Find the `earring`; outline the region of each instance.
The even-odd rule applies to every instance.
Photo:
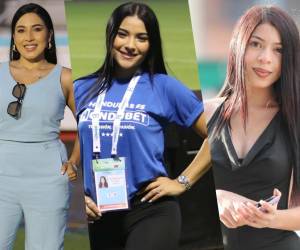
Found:
[[[52,47],[52,45],[50,41],[49,41],[48,45],[48,49],[49,51]]]
[[[15,44],[13,44],[12,50],[15,52],[17,52],[17,50]]]

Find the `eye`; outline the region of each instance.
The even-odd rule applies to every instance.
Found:
[[[249,42],[249,46],[255,48],[261,48],[262,46],[260,42],[253,40]]]
[[[148,35],[142,34],[141,35],[137,35],[137,40],[141,42],[145,42],[149,40],[149,39]]]
[[[25,30],[26,29],[20,28],[19,28],[15,31],[18,33],[23,33]]]
[[[43,30],[43,27],[41,26],[37,26],[39,27],[34,27],[34,29],[32,29],[36,32],[39,32]]]
[[[121,38],[125,38],[127,35],[127,33],[123,31],[119,30],[117,33],[117,36]]]
[[[281,47],[277,47],[279,48],[275,48],[275,51],[280,54],[282,54],[283,50],[283,48]]]

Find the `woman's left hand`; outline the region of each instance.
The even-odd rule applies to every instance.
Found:
[[[143,202],[147,201],[149,202],[153,202],[160,198],[164,196],[177,196],[184,192],[186,190],[184,185],[180,184],[175,178],[174,180],[167,177],[159,177],[156,179],[147,186],[147,187],[140,193],[145,194],[141,200]]]
[[[272,205],[262,200],[262,201],[259,202],[261,206],[262,207],[258,208],[252,204],[251,203],[247,203],[246,205],[249,210],[250,214],[252,215],[247,218],[247,222],[246,224],[252,227],[259,228],[263,228],[267,227],[269,228],[273,228],[276,223],[278,212],[277,207],[277,203],[276,205]],[[274,195],[277,196],[281,196],[281,192],[277,189],[274,190]]]
[[[62,175],[67,174],[70,181],[75,181],[77,178],[77,169],[76,165],[69,161],[68,161],[64,163],[63,164],[61,168],[61,173]]]

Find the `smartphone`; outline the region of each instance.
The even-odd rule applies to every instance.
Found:
[[[279,201],[280,200],[280,196],[272,196],[264,200],[266,202],[270,204],[271,205],[276,205]],[[256,207],[260,208],[261,206],[262,205],[258,202],[256,205]]]

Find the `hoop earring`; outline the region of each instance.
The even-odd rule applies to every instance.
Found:
[[[52,47],[52,45],[50,41],[49,41],[48,45],[48,49],[49,51]]]

